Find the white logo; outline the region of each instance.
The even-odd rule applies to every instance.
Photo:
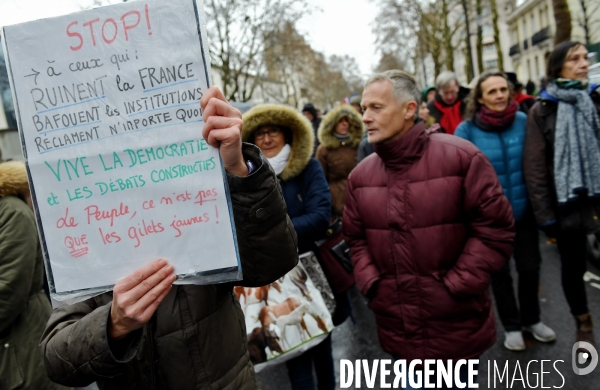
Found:
[[[574,344],[572,351],[572,365],[574,373],[578,375],[586,375],[590,373],[595,369],[598,364],[598,352],[591,343],[581,341]],[[590,362],[587,367],[581,368],[579,366],[583,365],[588,361]]]

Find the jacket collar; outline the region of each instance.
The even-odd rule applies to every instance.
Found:
[[[425,126],[423,121],[419,121],[398,139],[382,144],[374,144],[374,150],[383,161],[386,166],[393,169],[415,161],[419,159],[423,153],[426,144],[428,140],[428,136],[425,130]]]

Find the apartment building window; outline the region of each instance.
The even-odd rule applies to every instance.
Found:
[[[530,27],[533,35],[536,31],[537,32],[535,16],[536,15],[532,12],[530,16]]]
[[[483,51],[486,52],[491,52],[495,51],[495,44],[487,44],[483,46]]]
[[[547,27],[548,26],[547,19],[547,9],[545,8],[539,10],[539,17],[541,26],[540,26],[542,29]]]
[[[531,62],[529,58],[527,61],[527,67],[528,77],[529,79],[533,79],[532,75]]]
[[[528,39],[529,35],[527,27],[527,21],[524,17],[523,22],[523,34],[525,39]]]
[[[515,45],[519,44],[518,32],[518,28],[516,28],[512,30],[512,44]]]
[[[536,77],[540,77],[538,76],[542,73],[540,73],[539,58],[539,56],[535,56],[535,63]]]
[[[486,70],[489,69],[497,68],[498,64],[498,61],[496,60],[488,60],[486,61],[485,62],[485,68]]]

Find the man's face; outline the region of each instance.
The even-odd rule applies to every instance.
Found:
[[[312,122],[314,120],[314,116],[308,111],[303,111],[303,115],[307,118]]]
[[[458,99],[459,87],[456,81],[452,81],[449,85],[441,89],[440,89],[439,93],[442,98],[442,99],[446,104],[450,105],[454,104],[457,100]]]
[[[394,96],[392,83],[386,80],[374,82],[368,85],[365,89],[362,96],[363,120],[367,128],[368,134],[368,142],[372,144],[389,142],[398,138],[403,134],[407,125],[411,125],[410,119],[413,118],[416,110],[416,102],[412,101],[408,101],[401,105],[397,101]]]

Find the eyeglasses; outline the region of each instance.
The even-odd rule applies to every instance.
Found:
[[[458,94],[459,92],[459,90],[457,89],[455,90],[442,90],[439,92],[441,96],[445,97],[450,96],[454,96]]]
[[[254,136],[255,141],[256,140],[261,140],[268,134],[270,138],[274,138],[280,135],[281,134],[281,130],[277,128],[268,128],[270,129],[259,131],[257,131]]]

